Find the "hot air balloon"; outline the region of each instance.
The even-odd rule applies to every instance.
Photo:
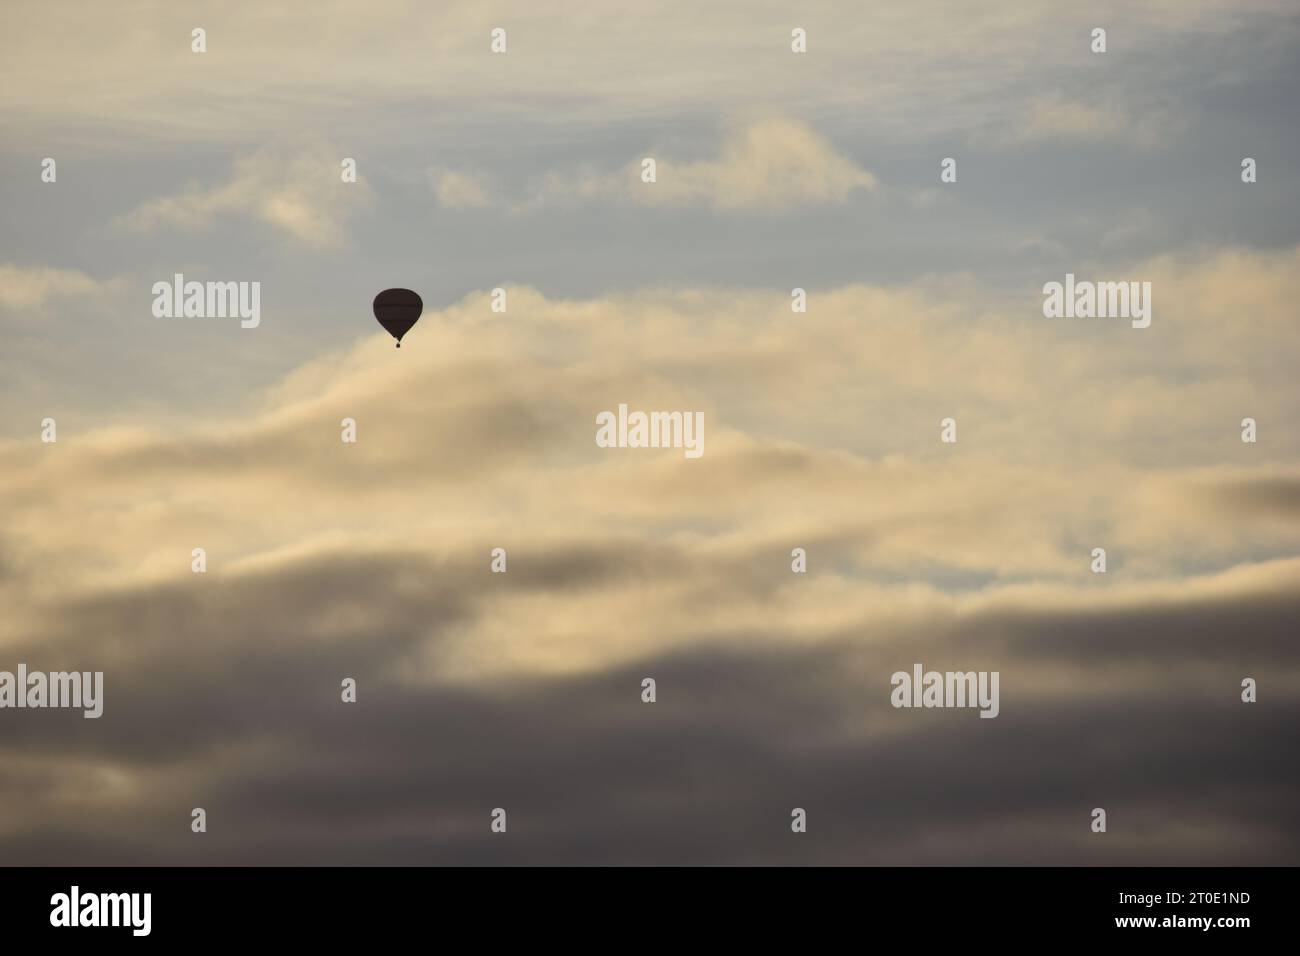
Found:
[[[400,349],[401,339],[416,324],[422,312],[422,301],[419,295],[413,291],[401,288],[383,290],[373,299],[372,310],[377,320],[397,341],[396,347]]]

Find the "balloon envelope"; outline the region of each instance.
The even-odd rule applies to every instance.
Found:
[[[382,291],[374,299],[372,309],[377,320],[397,341],[398,348],[402,338],[417,322],[422,312],[422,300],[418,294],[408,289],[395,288]]]

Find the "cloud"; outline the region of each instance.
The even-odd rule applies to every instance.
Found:
[[[340,179],[340,157],[326,148],[289,155],[271,148],[237,158],[229,181],[213,186],[193,185],[179,194],[151,199],[117,219],[116,224],[131,231],[146,232],[168,227],[191,231],[208,229],[220,218],[230,216],[247,217],[268,226],[307,247],[321,249],[340,247],[346,240],[346,220],[373,199],[371,190],[363,180],[345,184]]]
[[[1126,100],[1135,102],[1136,98],[1122,98],[1113,91],[1088,100],[1081,96],[1070,96],[1059,91],[1046,95],[1036,95],[1024,101],[1017,115],[1008,116],[1005,126],[992,126],[975,136],[976,141],[1006,148],[1023,148],[1027,145],[1099,143],[1122,144],[1144,151],[1168,144],[1186,125],[1169,107],[1146,103],[1139,108],[1126,104]]]
[[[795,120],[773,118],[736,126],[729,131],[717,159],[679,162],[665,156],[656,156],[656,183],[642,182],[640,160],[615,173],[579,171],[569,175],[550,174],[529,205],[612,199],[652,205],[683,206],[705,204],[722,213],[746,210],[783,211],[799,206],[844,202],[854,191],[872,191],[877,184],[873,175],[844,156],[805,123]]]
[[[984,613],[887,633],[860,628],[812,646],[797,641],[766,652],[701,644],[579,674],[482,679],[469,684],[406,677],[415,648],[444,642],[508,586],[465,561],[454,567],[395,554],[380,558],[345,555],[222,583],[181,581],[61,608],[36,644],[9,648],[29,659],[80,660],[109,674],[105,716],[94,725],[63,713],[12,712],[0,754],[0,846],[15,863],[384,863],[447,862],[931,864],[935,863],[1180,864],[1286,863],[1299,849],[1293,809],[1300,776],[1286,754],[1300,710],[1300,672],[1289,636],[1298,605],[1294,568],[1273,589],[1203,602],[1180,598],[1128,614],[1111,610]],[[996,721],[979,721],[971,711],[895,711],[887,705],[888,673],[919,659],[931,666],[1001,667],[1003,712]],[[1233,692],[1240,674],[1267,668],[1272,704],[1247,711]],[[186,827],[190,806],[205,806],[224,838],[196,845]],[[1090,837],[1087,811],[1099,802],[1120,822],[1103,841]],[[512,838],[494,843],[486,824],[491,806],[508,808]],[[795,805],[809,810],[808,840],[789,840],[789,812]],[[359,704],[341,705],[336,696],[340,673],[358,680]],[[639,702],[640,678],[657,678],[659,702]],[[1219,636],[1244,610],[1251,616],[1230,643]],[[794,638],[789,621],[777,620],[768,629]],[[86,642],[86,631],[129,638]]]
[[[1036,99],[1029,104],[1029,110],[1019,138],[1021,142],[1051,139],[1097,141],[1118,139],[1134,133],[1133,121],[1123,108],[1111,105],[1095,105],[1056,96]]]
[[[0,307],[16,310],[38,308],[55,299],[78,297],[94,297],[119,288],[120,281],[100,281],[79,270],[47,267],[28,267],[7,263],[0,263]]]
[[[1234,416],[1206,416],[1205,408],[1253,407],[1264,422],[1293,418],[1289,327],[1297,273],[1294,251],[1134,263],[1159,291],[1151,330],[1044,323],[1036,300],[996,299],[975,283],[820,290],[794,322],[784,295],[756,290],[666,290],[568,301],[512,286],[507,315],[491,313],[484,293],[429,313],[397,353],[381,334],[304,365],[242,414],[199,427],[101,427],[32,453],[31,441],[0,444],[0,494],[12,508],[4,533],[0,647],[13,665],[105,671],[105,717],[9,710],[0,758],[0,849],[9,861],[94,862],[675,862],[1257,864],[1295,859],[1297,774],[1283,754],[1300,711],[1300,661],[1291,638],[1300,590],[1300,444],[1276,428],[1259,447],[1240,446]],[[705,459],[594,447],[594,412],[623,401],[650,408],[703,408],[709,430]],[[888,675],[917,661],[941,669],[1000,670],[1003,700],[997,722],[963,711],[897,711],[888,706]],[[221,823],[224,840],[195,848],[184,825],[193,805]],[[1100,803],[1122,821],[1104,843],[1088,839],[1086,810]],[[486,843],[486,813],[506,805],[516,840]],[[810,840],[783,843],[792,805],[810,810]],[[936,442],[942,415],[958,415],[958,446]],[[1239,704],[1242,676],[1261,680],[1261,705]],[[1109,575],[1088,572],[1089,548],[1109,548]],[[358,680],[358,709],[337,701],[343,675]],[[808,549],[809,573],[789,574],[792,546]],[[343,415],[360,423],[356,446],[337,440]],[[1227,339],[1223,302],[1247,302]],[[208,549],[208,574],[190,574],[194,546]],[[658,681],[658,703],[640,704],[642,676]],[[488,571],[496,546],[508,549],[508,574]],[[1217,376],[1203,359],[1214,351],[1232,352]]]
[[[97,249],[74,234],[97,178],[132,196],[140,180],[206,155],[235,157],[229,174],[154,196],[116,221],[154,240],[97,252],[140,259],[131,297],[87,306],[116,284],[70,269],[0,266],[0,304],[60,315],[5,347],[15,440],[0,442],[0,664],[106,671],[105,714],[0,710],[0,857],[12,863],[811,863],[1288,864],[1300,855],[1295,727],[1300,716],[1300,525],[1296,315],[1300,258],[1292,231],[1180,217],[1177,200],[1109,193],[1081,220],[1021,172],[981,177],[974,149],[959,189],[937,183],[935,160],[974,144],[1055,147],[1040,170],[1095,143],[1138,185],[1134,154],[1192,128],[1207,156],[1249,141],[1286,163],[1267,83],[1292,74],[1298,15],[1288,0],[1113,2],[1073,10],[1052,0],[1006,0],[953,15],[950,2],[919,0],[846,17],[838,3],[801,6],[809,54],[790,53],[788,3],[670,3],[561,16],[532,2],[340,1],[318,18],[283,0],[207,10],[209,54],[188,52],[194,9],[144,0],[128,19],[110,6],[12,0],[0,38],[0,109],[10,141],[75,159],[56,188],[39,183],[27,154],[12,155],[31,248]],[[172,230],[211,230],[190,258],[262,257],[282,312],[249,335],[219,323],[150,324],[147,291]],[[1083,278],[1151,280],[1156,314],[1148,331],[1105,320],[1044,320],[1033,259],[1061,259],[1061,229],[1108,260],[1069,267]],[[919,660],[929,667],[1001,671],[1001,716],[893,710],[888,675]],[[595,413],[618,405],[705,413],[706,456],[595,447]],[[419,214],[365,238],[351,267],[322,276],[316,252],[347,246],[362,208],[424,210],[431,192],[442,208],[541,210],[526,230],[424,230]],[[398,352],[383,333],[354,338],[375,288],[404,282],[428,292],[426,314]],[[796,231],[723,219],[676,272],[683,209],[727,214],[818,213]],[[852,214],[877,181],[897,182],[875,211],[909,216],[895,259],[876,259]],[[1160,250],[1161,223],[1184,236],[1250,235],[1275,247],[1129,257],[1133,246]],[[549,291],[511,284],[506,315],[474,291],[516,268]],[[901,277],[947,268],[944,247],[1011,276]],[[179,409],[139,384],[160,369],[183,380],[194,404]],[[287,240],[272,258],[217,228],[233,223]],[[754,262],[755,288],[711,284],[730,261]],[[585,247],[551,241],[563,229],[613,251],[568,268]],[[187,824],[191,807],[207,807],[217,840],[195,840]],[[1229,206],[1277,210],[1263,182]],[[510,839],[487,833],[492,806],[510,808]],[[40,444],[33,424],[58,412],[59,443]],[[285,142],[301,130],[327,130],[342,145]],[[1106,839],[1088,833],[1087,810],[1112,811]],[[810,833],[790,840],[791,807],[809,809]],[[1110,28],[1111,54],[1088,53],[1095,24]],[[510,54],[489,53],[488,30],[508,26]],[[361,160],[362,183],[338,181],[344,154]],[[1260,680],[1259,704],[1238,702],[1242,677]],[[808,286],[809,312],[790,312],[792,284]],[[639,182],[641,156],[659,160],[655,186]],[[1243,416],[1260,421],[1258,444],[1238,440]],[[358,679],[359,704],[338,700],[343,676]],[[945,416],[958,419],[958,444],[937,441]],[[358,420],[358,444],[339,442],[341,418]],[[808,574],[790,573],[791,548],[807,548]],[[489,572],[494,547],[509,550],[508,574]],[[1095,546],[1108,548],[1108,574],[1088,570]],[[209,572],[190,573],[191,548],[207,549]],[[643,677],[658,679],[658,703],[640,703]],[[791,260],[816,274],[785,279]]]
[[[1300,703],[1300,658],[1291,639],[1300,591],[1300,441],[1270,424],[1257,447],[1238,441],[1239,407],[1271,424],[1295,419],[1293,310],[1298,249],[1268,254],[1232,250],[1132,264],[1155,285],[1153,326],[1043,320],[1037,287],[1009,297],[967,280],[813,290],[807,314],[791,315],[787,290],[663,289],[570,301],[511,286],[504,316],[480,292],[426,315],[397,352],[381,333],[308,362],[239,412],[193,424],[85,427],[53,444],[0,442],[0,650],[12,666],[105,671],[105,716],[6,710],[0,769],[0,852],[9,860],[69,863],[539,862],[1270,863],[1294,859],[1300,844],[1292,747]],[[1002,716],[982,721],[969,711],[898,712],[888,705],[889,674],[916,661],[939,668],[999,670]],[[643,409],[702,409],[708,431],[706,456],[595,447],[594,414],[624,401]],[[194,805],[222,824],[223,841],[195,847],[185,824]],[[1122,821],[1103,842],[1089,839],[1087,810],[1101,804]],[[792,806],[810,810],[810,840],[783,844]],[[488,844],[487,812],[508,807],[512,840]],[[1261,680],[1260,704],[1238,702],[1242,677]],[[958,445],[938,442],[939,419],[958,418]],[[1089,572],[1090,548],[1108,548],[1108,574]],[[343,676],[358,680],[359,704],[338,701]],[[508,573],[489,572],[491,548],[507,548]],[[658,703],[639,702],[642,677],[658,680]],[[339,442],[341,418],[357,419],[358,443]],[[808,574],[789,571],[794,546],[808,549]],[[207,549],[208,573],[190,573],[191,548]]]
[[[492,202],[492,197],[488,186],[482,178],[471,172],[435,168],[430,171],[430,179],[433,190],[439,204],[448,208],[472,208],[489,206]]]
[[[424,317],[399,355],[382,333],[303,365],[240,417],[187,427],[90,428],[34,461],[25,440],[0,444],[0,492],[15,512],[7,521],[17,552],[70,588],[108,586],[122,575],[170,575],[179,537],[202,537],[228,568],[259,555],[301,555],[326,546],[321,529],[343,536],[337,546],[387,548],[413,534],[428,534],[452,551],[514,536],[523,513],[540,543],[575,542],[567,529],[583,527],[600,536],[709,540],[722,563],[757,548],[788,553],[790,536],[822,542],[839,565],[884,587],[908,580],[944,590],[1024,582],[1080,582],[1091,578],[1079,556],[1104,539],[1130,579],[1165,580],[1285,555],[1300,542],[1290,522],[1245,523],[1235,499],[1205,493],[1204,485],[1276,487],[1294,478],[1300,442],[1276,424],[1298,414],[1285,336],[1297,290],[1297,253],[1236,253],[1134,264],[1131,275],[1152,280],[1156,314],[1148,331],[1105,320],[1045,321],[1037,288],[1009,298],[971,283],[936,282],[895,289],[861,286],[811,291],[808,313],[792,318],[784,290],[659,290],[586,300],[549,299],[528,288],[509,288],[510,313],[495,315],[482,292]],[[594,415],[622,402],[645,408],[697,409],[706,413],[707,455],[687,469],[680,455],[604,452],[594,447]],[[85,481],[103,494],[133,498],[144,484],[173,490],[134,509],[89,509],[70,525],[48,510],[55,501],[86,496]],[[1259,447],[1241,445],[1238,422],[1248,414],[1262,423]],[[936,440],[941,417],[958,418],[960,442],[950,449]],[[356,417],[362,438],[354,448],[338,443],[337,422]],[[384,512],[356,512],[352,501],[383,491]],[[492,504],[505,495],[516,511],[505,519]],[[455,530],[436,516],[440,509],[457,514]],[[280,514],[273,533],[255,516]]]
[[[1054,0],[1016,0],[984,5],[955,20],[946,1],[924,0],[874,11],[871,17],[845,16],[835,4],[810,4],[799,20],[810,36],[808,54],[791,54],[789,5],[771,1],[700,5],[674,0],[656,4],[631,21],[615,10],[588,11],[580,18],[555,17],[526,0],[509,0],[487,10],[470,0],[455,0],[425,11],[407,0],[342,0],[329,16],[306,21],[289,0],[267,0],[254,11],[224,6],[210,16],[208,54],[189,52],[192,12],[155,2],[142,4],[137,29],[122,32],[108,9],[14,0],[0,55],[10,82],[0,85],[0,107],[18,139],[46,138],[51,128],[120,139],[240,139],[252,143],[283,132],[286,114],[301,128],[347,128],[386,141],[410,134],[407,107],[414,102],[432,126],[491,119],[517,127],[521,117],[553,126],[738,111],[759,103],[787,115],[869,117],[873,129],[909,139],[969,134],[1020,114],[1027,96],[1065,71],[1087,69],[1089,29],[1101,21],[1111,30],[1112,56],[1136,64],[1159,62],[1158,81],[1174,92],[1233,81],[1244,51],[1259,60],[1286,57],[1296,35],[1295,6],[1282,0],[1202,0],[1179,4],[1110,2],[1066,11]],[[1139,95],[1154,83],[1150,73],[1134,68],[1117,80]],[[490,54],[489,31],[503,24],[510,28],[510,53]],[[1216,56],[1196,56],[1206,44]]]

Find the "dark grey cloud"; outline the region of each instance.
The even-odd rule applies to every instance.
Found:
[[[0,832],[0,854],[9,862],[81,865],[116,863],[651,863],[1069,863],[1226,864],[1294,862],[1300,846],[1300,772],[1291,758],[1300,737],[1300,663],[1289,628],[1300,608],[1295,590],[1080,613],[1049,611],[977,615],[923,632],[863,633],[780,650],[705,643],[571,676],[495,676],[475,682],[401,679],[413,651],[473,615],[492,615],[492,590],[507,583],[485,572],[393,554],[367,560],[323,559],[253,579],[138,591],[61,611],[38,643],[8,650],[36,666],[106,669],[106,712],[98,722],[65,712],[6,712],[0,790],[7,824]],[[1001,716],[987,721],[971,710],[895,710],[888,705],[889,674],[918,660],[933,669],[1000,669]],[[600,562],[591,554],[572,550],[549,556],[547,575],[510,579],[509,586],[564,591]],[[114,766],[138,783],[128,800],[92,768]],[[1238,681],[1247,674],[1260,678],[1260,703],[1241,704]],[[796,805],[809,811],[809,834],[790,834],[789,813]],[[358,704],[337,699],[343,674],[359,679]],[[1092,807],[1108,809],[1110,833],[1087,832]],[[206,808],[211,832],[190,834],[189,809]],[[489,811],[507,808],[510,833],[490,834]],[[658,680],[658,703],[639,702],[643,676]],[[368,609],[364,627],[345,623],[354,604]]]
[[[846,17],[836,3],[805,10],[811,53],[787,53],[789,5],[662,5],[568,22],[521,3],[496,9],[515,29],[509,60],[485,53],[485,11],[445,4],[412,22],[405,5],[365,4],[348,32],[283,2],[207,10],[214,48],[200,71],[185,44],[195,11],[144,3],[128,31],[116,11],[24,1],[0,42],[13,82],[0,85],[4,275],[27,285],[54,269],[62,292],[11,294],[0,309],[0,465],[0,666],[105,671],[105,713],[0,711],[0,862],[41,864],[208,863],[995,863],[1294,864],[1300,856],[1295,441],[1293,312],[1300,136],[1294,117],[1300,26],[1294,6],[1265,0],[1077,8],[1020,0],[955,17],[943,1]],[[873,182],[828,202],[768,203],[766,178],[737,206],[734,161],[696,203],[645,205],[618,188],[618,172],[646,155],[714,170],[736,125],[770,118],[800,125]],[[622,400],[707,405],[710,451],[701,463],[596,452],[591,415]],[[1039,322],[1039,288],[1065,274],[1157,280],[1158,317],[1148,335],[1110,326]],[[263,283],[264,323],[256,330],[151,317],[150,285],[175,273]],[[1002,715],[891,709],[888,675],[917,661],[936,669],[998,669]],[[370,298],[389,285],[418,289],[427,309],[410,348],[376,350]],[[433,188],[433,170],[470,173],[483,192],[460,208]],[[934,426],[947,413],[961,418],[961,446],[937,447]],[[357,158],[363,185],[349,198],[335,173],[344,154]],[[1084,557],[1099,542],[1111,548],[1111,574],[1095,580]],[[478,290],[510,286],[510,313],[491,314]],[[1098,16],[1111,31],[1105,58],[1086,51]],[[60,445],[36,445],[35,424],[57,416]],[[1241,445],[1236,422],[1259,416],[1260,445]],[[509,546],[509,574],[488,574],[489,549]],[[193,545],[210,548],[210,574],[188,574]],[[360,444],[337,442],[343,415],[359,418]],[[791,546],[809,549],[809,575],[790,574]],[[42,156],[58,157],[58,186],[37,179]],[[1092,807],[1109,810],[1110,833],[1087,831]],[[787,312],[793,286],[809,290],[810,312]],[[959,159],[958,183],[938,184],[943,156]],[[1259,183],[1239,182],[1243,155],[1259,159]],[[359,704],[338,701],[342,677],[359,680]],[[495,806],[509,810],[509,835],[487,830]],[[210,833],[189,832],[193,806],[208,809]],[[1259,703],[1238,701],[1243,676],[1259,680]],[[809,833],[789,833],[793,806],[808,809]],[[658,680],[658,703],[639,702],[641,677]],[[783,163],[783,141],[754,163]]]

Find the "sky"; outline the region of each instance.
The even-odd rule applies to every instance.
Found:
[[[1292,2],[688,3],[191,3],[10,0],[0,22],[0,669],[103,671],[105,712],[0,709],[0,862],[8,864],[820,864],[1273,865],[1300,859],[1300,649],[1300,389],[1300,132],[1300,10]],[[891,706],[891,674],[926,669],[1000,673],[1000,714]],[[703,412],[705,451],[597,447],[596,415],[619,407]],[[153,283],[186,279],[260,282],[262,320],[155,318]],[[1153,320],[1044,317],[1044,283],[1082,280],[1150,282]],[[425,313],[398,350],[370,313],[375,293],[392,286],[418,291]],[[791,809],[807,810],[807,833],[791,832]]]

